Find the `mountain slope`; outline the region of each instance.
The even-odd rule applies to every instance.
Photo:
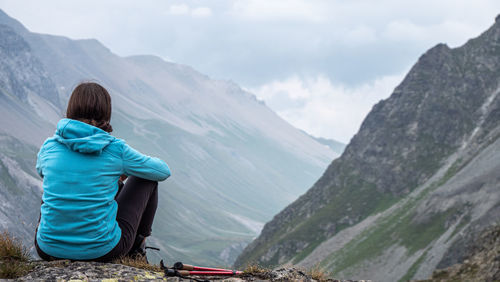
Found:
[[[446,280],[447,281],[500,281],[500,261],[498,258],[500,255],[500,226],[494,226],[490,228],[488,228],[479,235],[474,242],[474,246],[467,257],[467,260],[460,264],[456,264],[446,269],[438,270],[434,272],[431,279],[424,281],[429,282],[434,282]]]
[[[53,134],[56,122],[61,118],[72,88],[83,80],[97,80],[110,91],[113,101],[113,133],[144,153],[157,156],[167,161],[172,170],[172,177],[160,185],[160,202],[149,244],[160,247],[162,252],[152,255],[152,259],[181,260],[210,265],[231,264],[239,252],[260,230],[264,222],[305,190],[336,155],[330,150],[288,124],[250,94],[231,82],[213,80],[186,66],[166,62],[154,56],[119,57],[95,40],[73,40],[63,37],[32,33],[0,10],[0,44],[0,106],[2,116],[0,145],[8,149],[0,151],[3,165],[0,169],[2,188],[0,195],[4,204],[1,226],[22,235],[27,243],[31,242],[38,214],[41,182],[33,171],[36,152],[44,139]],[[25,214],[25,209],[11,204],[22,199],[25,194],[34,199],[27,202],[30,212]],[[26,225],[16,225],[15,216],[25,216]],[[20,192],[17,196],[5,187],[15,187]],[[17,152],[12,145],[17,144],[22,150]],[[23,178],[17,174],[30,175]]]
[[[346,144],[343,143],[335,140],[334,139],[330,139],[319,137],[315,137],[311,135],[308,136],[310,136],[315,140],[320,143],[327,146],[333,151],[341,155],[345,149],[346,145]]]
[[[500,23],[496,22],[491,28],[480,36],[455,49],[439,44],[422,56],[390,97],[374,106],[340,158],[336,159],[309,191],[282,211],[266,224],[260,236],[246,248],[236,262],[237,266],[252,262],[268,265],[291,263],[306,266],[319,265],[340,277],[394,281],[399,279],[425,278],[437,267],[446,267],[461,258],[460,251],[482,229],[498,221],[500,210],[499,168],[500,93]]]
[[[32,53],[29,45],[12,28],[0,24],[0,111],[1,115],[0,138],[0,226],[31,243],[33,237],[35,225],[38,219],[39,211],[35,208],[23,208],[17,204],[22,203],[27,207],[39,207],[41,199],[41,190],[40,181],[34,168],[39,145],[44,139],[47,132],[53,131],[53,124],[57,119],[57,110],[58,100],[53,103],[46,100],[54,98],[53,94],[57,93],[54,83],[50,80],[41,63]]]

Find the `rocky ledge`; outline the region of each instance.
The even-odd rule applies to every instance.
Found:
[[[310,275],[296,268],[283,268],[275,270],[258,273],[245,273],[236,277],[209,276],[211,277],[190,277],[186,278],[178,277],[165,277],[163,272],[152,270],[147,270],[119,264],[91,262],[73,262],[65,260],[63,261],[44,262],[42,261],[31,262],[32,266],[32,270],[24,276],[17,279],[21,281],[47,280],[52,281],[134,281],[162,280],[163,281],[196,281],[196,279],[203,281],[205,280],[212,281],[328,281],[335,282],[340,281],[349,282],[353,280],[315,279]]]

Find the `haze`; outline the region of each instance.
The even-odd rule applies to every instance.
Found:
[[[73,38],[96,38],[120,56],[136,54],[155,54],[166,60],[189,65],[210,77],[233,81],[252,92],[291,124],[313,135],[348,142],[374,103],[389,96],[394,88],[424,51],[441,42],[453,47],[463,44],[467,39],[478,35],[490,25],[500,10],[500,1],[398,1],[394,0],[374,1],[316,1],[296,0],[286,1],[264,0],[234,1],[129,1],[79,1],[28,1],[0,0],[0,8],[26,25],[31,31],[61,35]]]

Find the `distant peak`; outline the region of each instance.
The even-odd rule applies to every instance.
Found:
[[[77,42],[89,48],[92,48],[92,50],[97,51],[101,51],[110,52],[112,51],[98,40],[93,38],[88,38],[86,39],[80,39],[74,40]]]
[[[154,55],[143,54],[140,54],[136,55],[132,55],[125,57],[126,59],[136,61],[144,61],[158,63],[169,63],[169,62],[158,56]]]
[[[0,16],[3,17],[10,17],[2,10],[4,9],[0,9]]]
[[[27,30],[20,22],[13,18],[8,15],[4,10],[0,9],[0,24],[3,24],[8,26],[15,30],[15,31],[19,33],[23,33],[27,32]]]
[[[422,55],[421,58],[427,58],[432,57],[430,58],[440,57],[450,52],[452,50],[451,49],[447,44],[443,43],[440,43],[436,45],[428,50],[427,51],[427,52]]]
[[[445,43],[439,43],[433,48],[432,49],[441,50],[445,50],[447,51],[452,49]]]
[[[495,21],[495,22],[499,22],[500,20],[500,14],[496,16]]]

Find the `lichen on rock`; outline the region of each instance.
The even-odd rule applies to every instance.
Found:
[[[306,282],[318,281],[341,282],[341,280],[330,279],[315,279],[309,274],[302,270],[295,268],[283,268],[257,273],[245,273],[239,276],[230,277],[226,276],[190,277],[165,277],[164,273],[137,268],[120,264],[110,263],[71,261],[65,260],[51,262],[41,261],[36,261],[30,262],[32,265],[32,271],[23,277],[18,278],[19,281],[160,281],[195,281],[195,279],[213,281],[302,281]],[[342,280],[344,282],[351,282],[351,280]]]
[[[31,263],[34,264],[33,269],[30,273],[17,279],[22,281],[45,280],[69,281],[71,280],[90,281],[112,281],[163,280],[164,276],[163,273],[150,271],[119,264],[104,263],[96,262],[79,262],[81,261],[72,262],[68,260],[64,260],[60,261],[51,261],[53,262],[37,261]]]

